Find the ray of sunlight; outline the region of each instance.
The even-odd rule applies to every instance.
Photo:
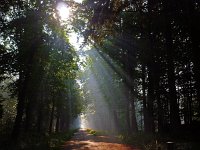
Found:
[[[128,88],[122,81],[121,75],[114,70],[118,70],[120,73],[120,68],[113,69],[109,63],[101,56],[97,50],[93,48],[93,49],[89,50],[86,52],[88,56],[91,59],[92,63],[86,67],[80,79],[81,84],[82,82],[82,87],[85,99],[85,101],[88,105],[84,115],[81,115],[80,121],[81,125],[81,128],[91,128],[97,130],[108,131],[112,133],[119,133],[122,128],[126,129],[126,123],[121,122],[126,122],[124,117],[129,110],[131,114],[132,113],[130,107],[131,106],[127,106],[129,98],[127,96]],[[109,61],[112,62],[111,58]],[[131,122],[131,117],[130,120]]]

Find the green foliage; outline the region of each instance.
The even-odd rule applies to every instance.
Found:
[[[32,0],[30,1],[10,1],[0,4],[1,9],[0,38],[0,84],[8,80],[9,84],[7,87],[8,93],[17,99],[17,101],[7,101],[3,102],[3,117],[0,132],[9,135],[12,130],[14,124],[13,132],[18,133],[25,132],[22,136],[28,135],[32,136],[32,132],[36,132],[37,135],[53,132],[56,125],[56,131],[67,131],[70,123],[83,109],[81,99],[78,98],[79,94],[79,88],[76,84],[76,81],[78,66],[77,62],[79,61],[78,57],[74,49],[69,42],[68,28],[64,27],[57,16],[56,6],[55,1],[50,0],[41,2],[39,1]],[[10,118],[10,121],[7,126],[6,118]],[[31,141],[26,141],[25,147],[29,142],[31,145]],[[9,133],[5,127],[9,127]],[[20,140],[24,141],[23,136]],[[58,119],[57,123],[54,122]],[[17,115],[15,120],[16,113]]]
[[[140,119],[141,125],[140,129],[145,131],[152,130],[149,132],[168,132],[170,129],[173,134],[174,130],[178,131],[183,122],[190,130],[195,122],[199,122],[200,94],[200,64],[198,59],[200,55],[199,44],[199,37],[200,32],[199,28],[200,24],[199,18],[200,2],[187,0],[181,1],[183,3],[163,0],[159,1],[142,1],[138,0],[134,1],[119,1],[85,0],[81,9],[80,16],[86,19],[85,30],[81,30],[88,41],[96,46],[101,52],[109,55],[120,67],[131,80],[127,80],[127,77],[122,77],[123,82],[127,85],[138,102],[140,114],[143,119]],[[117,119],[122,116],[122,112]]]
[[[76,131],[77,133],[77,129],[73,129],[75,130],[70,130],[66,132],[55,133],[48,135],[43,135],[36,133],[29,134],[27,135],[23,135],[19,141],[18,143],[13,143],[12,141],[8,141],[2,144],[5,144],[0,148],[7,150],[7,149],[12,150],[49,150],[60,150],[66,141],[70,140],[70,139]]]
[[[57,14],[55,6],[56,4],[55,0],[43,0],[45,1],[33,0],[28,1],[22,0],[2,0],[0,4],[0,84],[9,81],[8,89],[12,97],[16,97],[17,101],[0,97],[0,114],[1,122],[0,133],[9,136],[14,123],[14,130],[21,133],[26,132],[24,136],[27,140],[22,137],[20,146],[25,147],[32,142],[40,145],[39,140],[31,132],[37,132],[37,134],[46,134],[54,129],[62,131],[66,131],[71,121],[80,114],[89,102],[87,100],[87,91],[80,89],[76,82],[79,58],[69,41],[69,37],[67,34],[71,28],[80,33],[85,37],[85,41],[94,42],[95,47],[101,48],[101,53],[106,53],[114,60],[119,68],[112,67],[118,75],[112,83],[112,89],[117,91],[117,86],[123,83],[127,86],[127,97],[131,97],[128,101],[128,106],[132,105],[131,111],[131,115],[121,111],[121,107],[116,108],[119,112],[115,118],[121,128],[127,130],[126,126],[130,125],[130,116],[135,116],[134,99],[143,102],[137,104],[144,108],[141,113],[141,129],[148,130],[148,126],[151,132],[168,132],[168,127],[177,127],[183,125],[175,125],[176,121],[181,119],[189,130],[192,125],[199,122],[200,110],[200,91],[199,36],[200,32],[199,28],[200,22],[199,16],[200,4],[198,0],[193,1],[185,0],[181,3],[164,0],[158,1],[125,1],[115,0],[111,1],[105,0],[85,0],[81,5],[74,3],[70,4],[74,14],[72,17],[72,28],[67,24],[62,24]],[[154,138],[139,134],[134,136],[125,135],[119,136],[128,143],[141,144],[144,148],[149,149],[154,145]],[[121,100],[119,103],[111,100],[110,97],[105,95],[104,97],[112,108],[113,104],[122,105]],[[59,136],[51,141],[51,146],[55,147],[60,144]],[[102,91],[109,91],[103,82],[100,82],[99,86]],[[98,131],[90,130],[91,134],[98,135]],[[95,77],[101,80],[100,73],[96,73]],[[104,67],[110,67],[109,60]],[[198,127],[193,131],[198,135]],[[119,74],[116,69],[121,69]],[[103,54],[101,57],[107,58]],[[93,67],[93,71],[98,68]],[[83,79],[83,83],[88,81]],[[61,129],[61,124],[65,125]],[[177,108],[176,112],[173,108]],[[30,136],[34,138],[26,138]],[[16,120],[14,119],[17,114]]]
[[[14,124],[14,120],[16,116],[16,108],[17,102],[15,97],[11,97],[10,94],[8,86],[9,82],[8,78],[3,84],[4,84],[4,86],[0,88],[0,107],[1,111],[0,124],[0,141],[5,141],[9,136],[12,130]]]
[[[95,135],[96,133],[96,131],[92,129],[87,128],[86,131],[90,134]]]
[[[111,134],[109,131],[97,130],[95,130],[87,128],[86,130],[87,132],[88,133],[95,136],[102,136],[105,135],[103,136]]]
[[[60,150],[62,146],[63,146],[65,142],[69,140],[73,135],[74,133],[78,131],[78,129],[73,129],[75,130],[71,130],[67,132],[57,133],[53,134],[49,136],[49,141],[48,139],[49,143],[48,141],[50,149],[51,150]]]

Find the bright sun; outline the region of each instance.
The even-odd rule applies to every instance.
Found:
[[[70,11],[71,11],[70,6],[69,7],[66,3],[62,2],[59,2],[56,7],[59,16],[61,21],[65,21],[64,22],[69,20],[70,15],[72,15]],[[75,49],[79,50],[80,47],[83,42],[83,38],[78,35],[74,32],[71,32],[69,35],[69,39],[71,44],[75,47]],[[74,0],[74,2],[78,3],[82,3],[83,0]],[[62,22],[61,23],[62,25]]]
[[[61,20],[64,21],[66,21],[69,17],[70,12],[69,7],[63,2],[61,2],[57,4],[57,8],[58,12],[59,15]]]
[[[63,2],[59,2],[57,5],[56,9],[58,10],[58,14],[59,14],[61,20],[63,21],[67,21],[68,17],[69,19],[70,12],[70,8],[67,4]],[[74,0],[74,2],[78,3],[82,3],[83,0]]]

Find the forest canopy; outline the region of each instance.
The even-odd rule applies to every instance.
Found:
[[[1,100],[1,116],[2,122],[1,133],[6,127],[7,121],[10,121],[14,123],[13,128],[8,132],[12,132],[12,137],[17,139],[21,133],[37,132],[38,133],[48,133],[68,130],[70,120],[78,115],[81,111],[81,107],[77,96],[78,94],[78,89],[75,81],[78,64],[79,59],[73,47],[69,42],[68,29],[61,25],[61,21],[58,16],[58,13],[56,9],[56,1],[9,1],[1,1],[0,7],[1,7],[0,41],[1,45],[0,62],[0,78],[2,89],[11,94]],[[10,118],[6,118],[4,114],[5,110],[4,103],[8,103],[11,98],[17,99],[16,105],[9,107],[16,107],[16,117],[14,120]]]
[[[87,94],[77,81],[81,63],[79,54],[76,49],[70,42],[70,33],[76,33],[78,42],[80,38],[85,38],[80,49],[87,45],[92,45],[89,55],[90,55],[97,78],[103,86],[101,87],[105,93],[118,91],[117,87],[122,84],[125,88],[126,98],[122,100],[111,96],[106,98],[117,131],[134,134],[138,133],[180,136],[185,136],[189,139],[195,139],[199,136],[200,118],[200,42],[199,38],[200,32],[200,0],[85,0],[81,1],[65,0],[1,0],[0,5],[0,118],[0,134],[0,142],[9,139],[16,141],[20,138],[35,133],[39,135],[45,135],[53,133],[69,131],[72,121],[83,113],[89,102]],[[110,77],[112,77],[108,82],[104,73],[96,67],[102,66],[95,62],[97,58],[102,59],[106,64],[107,68],[111,68]],[[62,12],[57,8],[60,3],[66,5],[69,9],[62,8]],[[112,89],[105,88],[109,81]],[[86,85],[87,80],[79,80]],[[63,18],[64,14],[68,17]]]

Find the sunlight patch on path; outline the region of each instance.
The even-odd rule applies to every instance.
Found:
[[[65,143],[64,147],[63,145],[63,150],[109,150],[140,150],[131,146],[125,145],[120,143],[119,140],[113,137],[107,136],[94,136],[87,133],[86,130],[82,130],[84,129],[80,130],[78,131],[80,132],[75,133],[74,137],[69,141]]]

